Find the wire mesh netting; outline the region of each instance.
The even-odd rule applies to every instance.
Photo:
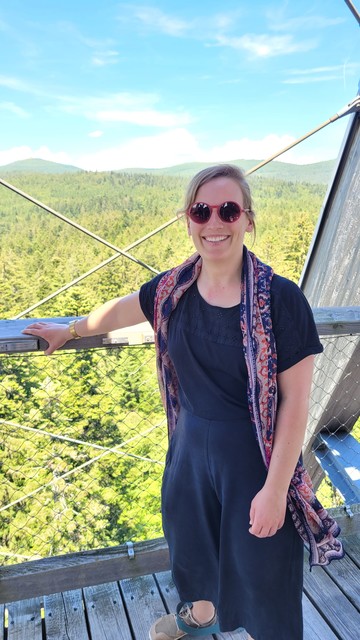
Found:
[[[50,358],[38,353],[24,356],[6,354],[0,357],[1,382],[0,387],[1,461],[0,562],[8,564],[59,554],[120,544],[128,540],[138,541],[161,537],[160,488],[167,442],[166,422],[158,390],[153,344],[143,345],[60,352]],[[324,447],[324,442],[318,440],[317,431],[347,435],[352,429],[352,435],[346,446],[353,448],[359,440],[359,360],[352,357],[359,347],[359,335],[321,337],[325,353],[317,357],[305,453],[307,465],[319,488],[319,494],[326,508],[342,504],[345,499],[324,475],[318,463],[319,453]],[[343,358],[352,363],[351,370],[338,365]]]

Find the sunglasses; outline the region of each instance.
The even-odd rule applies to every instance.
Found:
[[[212,205],[202,202],[195,202],[187,209],[187,214],[192,221],[199,224],[207,223],[211,219],[212,211],[215,209],[221,220],[226,223],[232,223],[239,219],[242,213],[248,213],[251,209],[244,209],[237,203],[233,201],[227,201],[219,205]]]

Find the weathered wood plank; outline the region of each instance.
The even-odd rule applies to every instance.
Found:
[[[8,605],[8,640],[42,640],[41,602],[39,598],[32,598],[21,602],[15,602]]]
[[[332,579],[355,607],[360,611],[360,571],[353,561],[346,555],[341,561],[333,562],[324,569],[329,574]]]
[[[350,557],[355,564],[360,568],[360,535],[353,534],[345,537],[347,538],[344,540],[344,546],[346,554]]]
[[[248,635],[245,629],[238,629],[240,630],[230,632],[222,633],[216,633],[214,637],[218,640],[247,640],[249,636]]]
[[[157,581],[168,611],[172,613],[176,611],[176,607],[179,602],[179,596],[172,579],[170,572],[163,572],[155,575]],[[213,635],[208,635],[203,637],[203,640],[213,640]]]
[[[316,608],[304,593],[303,598],[304,633],[304,640],[338,640],[338,638],[332,631]]]
[[[360,253],[360,237],[358,231],[358,211],[359,203],[358,196],[360,188],[360,165],[359,161],[360,141],[360,118],[358,112],[349,117],[348,128],[344,138],[344,142],[335,175],[326,195],[323,208],[318,220],[314,235],[300,280],[300,285],[312,306],[360,304],[360,293],[358,285],[358,257]]]
[[[320,567],[314,567],[311,572],[305,572],[304,577],[304,591],[311,601],[316,603],[324,618],[338,636],[343,640],[353,640],[358,637],[358,633],[360,626],[360,616],[355,607],[352,605],[326,572]]]
[[[90,629],[90,635],[92,640],[133,640],[119,589],[118,584],[114,582],[95,586],[89,586],[84,589],[84,598],[87,616]]]
[[[46,633],[46,640],[89,640],[81,590],[74,590],[45,596],[44,601],[44,618]]]
[[[168,612],[173,613],[176,609],[179,602],[179,596],[177,590],[175,586],[172,578],[171,571],[166,571],[162,572],[158,572],[154,575],[159,588],[161,594],[166,606]]]
[[[1,568],[0,593],[0,603],[24,599],[30,596],[41,596],[95,584],[100,584],[124,578],[134,577],[168,569],[169,565],[168,548],[164,538],[134,544],[134,559],[129,558],[127,546],[123,545],[98,550],[75,553],[7,566]]]
[[[0,352],[9,353],[18,353],[45,350],[47,343],[43,339],[27,334],[22,334],[21,331],[30,324],[37,322],[57,322],[63,324],[67,324],[72,320],[79,320],[81,317],[60,317],[58,318],[31,318],[15,320],[0,320]],[[93,348],[150,343],[154,342],[154,337],[153,330],[148,322],[144,322],[136,325],[97,336],[87,337],[80,340],[69,340],[60,350],[74,349],[79,350]]]
[[[148,639],[149,630],[154,621],[167,613],[160,595],[155,579],[152,575],[142,576],[142,577],[128,579],[120,581],[120,587],[135,639],[137,640]]]
[[[21,332],[27,325],[36,322],[56,322],[67,324],[72,320],[80,319],[80,317],[32,318],[13,320],[0,320],[0,353],[18,353],[45,350],[47,342],[41,339]],[[111,332],[107,334],[69,341],[61,348],[62,350],[73,349],[79,350],[91,348],[150,343],[154,341],[153,332],[150,323],[146,322]],[[343,335],[360,333],[360,306],[347,307],[321,307],[313,309],[314,318],[320,335]]]

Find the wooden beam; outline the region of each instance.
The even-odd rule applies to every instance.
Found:
[[[12,320],[0,320],[0,353],[20,353],[44,350],[47,345],[46,341],[20,332],[31,323],[38,322],[55,322],[66,324],[77,317],[71,317],[39,318]],[[69,341],[60,349],[64,350],[73,349],[79,350],[93,348],[152,343],[154,342],[154,335],[150,324],[146,322],[140,324],[111,332],[107,334]],[[322,307],[313,309],[314,318],[320,335],[344,335],[360,333],[360,305],[351,307]]]
[[[0,568],[0,603],[15,601],[84,587],[152,573],[169,569],[169,557],[166,541],[162,538],[133,544],[134,557],[130,559],[127,544],[109,548],[51,557],[36,561],[32,561]]]
[[[143,542],[133,543],[134,558],[130,559],[127,544],[114,547],[56,556],[9,566],[0,567],[0,604],[86,587],[169,570],[170,566],[167,542],[162,538]],[[342,536],[355,535],[359,532],[360,518],[360,505],[351,505],[352,514],[351,518],[342,507],[328,510],[330,514],[336,519],[342,530]]]

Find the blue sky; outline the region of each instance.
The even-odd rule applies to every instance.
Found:
[[[251,1],[219,0],[159,0],[132,2],[80,0],[12,0],[0,4],[0,165],[21,159],[36,157],[72,164],[90,170],[108,170],[129,167],[162,167],[189,161],[214,162],[244,158],[263,159],[332,116],[357,94],[360,71],[359,27],[344,0]],[[345,117],[279,159],[286,161],[304,163],[336,158],[349,120]]]

